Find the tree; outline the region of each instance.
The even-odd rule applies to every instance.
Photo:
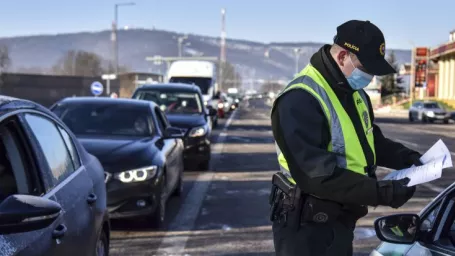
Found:
[[[380,77],[379,79],[381,86],[381,95],[382,97],[387,96],[392,94],[396,94],[404,91],[404,88],[400,85],[402,82],[402,78],[397,76],[396,74],[390,74]],[[398,70],[398,66],[394,52],[392,51],[388,57],[387,60],[392,67],[396,70]]]
[[[70,50],[54,65],[52,69],[55,74],[60,75],[84,76],[91,77],[95,76],[99,76],[103,74],[102,61],[101,57],[94,53],[84,51],[80,51]]]
[[[268,81],[264,83],[261,88],[262,92],[275,92],[279,90],[283,89],[283,85],[277,82],[273,81]]]
[[[1,46],[0,47],[0,86],[3,84],[4,80],[4,74],[7,70],[11,64],[11,60],[9,54],[9,50],[7,46],[5,45]]]
[[[115,69],[113,64],[110,61],[107,66],[107,68],[105,68],[103,72],[107,74],[111,74],[115,73]],[[119,66],[118,68],[118,72],[119,74],[123,73],[127,73],[131,71],[130,70],[128,67],[124,66]]]
[[[218,79],[220,87],[220,90],[227,90],[227,88],[233,88],[231,87],[237,88],[241,87],[242,81],[240,74],[236,71],[234,66],[228,62],[223,62],[220,67],[218,64],[219,75],[219,79]]]

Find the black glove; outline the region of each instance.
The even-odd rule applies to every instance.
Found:
[[[421,155],[420,154],[416,152],[417,153],[414,153],[408,156],[408,159],[406,161],[406,165],[409,167],[413,165],[417,166],[421,166],[422,164],[420,160]]]
[[[416,189],[416,186],[408,187],[406,186],[410,180],[409,178],[405,178],[400,180],[391,180],[379,181],[377,182],[378,186],[378,204],[381,205],[389,206],[393,208],[398,208],[405,204],[413,195]]]

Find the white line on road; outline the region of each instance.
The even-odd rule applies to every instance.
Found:
[[[420,146],[416,143],[410,142],[405,140],[397,139],[392,139],[395,141],[400,143],[409,145],[413,147],[417,148]]]
[[[212,154],[210,166],[210,172],[203,173],[198,176],[193,185],[174,220],[169,226],[169,230],[163,238],[157,252],[158,255],[164,254],[165,255],[171,254],[172,255],[183,255],[184,250],[190,234],[176,238],[172,231],[177,229],[191,231],[194,227],[199,211],[202,206],[203,200],[214,176],[214,167],[218,161],[223,149],[223,144],[226,139],[227,130],[238,110],[235,110],[225,124],[222,130],[216,141],[215,145],[222,145],[212,150]]]

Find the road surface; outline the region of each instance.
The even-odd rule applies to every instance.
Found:
[[[141,220],[113,221],[113,229],[111,235],[111,255],[188,255],[223,255],[227,256],[240,255],[274,255],[271,226],[268,217],[269,210],[268,203],[271,176],[278,168],[270,124],[269,112],[270,108],[261,98],[247,102],[219,124],[219,128],[214,131],[212,149],[213,153],[211,171],[205,172],[185,171],[184,195],[180,198],[171,198],[167,208],[167,218],[165,229],[161,231],[151,230]],[[405,206],[398,210],[385,207],[371,208],[369,215],[359,221],[355,236],[355,255],[367,255],[379,242],[372,228],[373,221],[378,216],[401,212],[416,213],[455,179],[453,169],[444,170],[443,178],[423,186],[419,186],[415,195]],[[385,135],[419,151],[423,152],[441,137],[450,149],[455,149],[455,125],[409,123],[406,119],[394,118],[378,118],[377,121]],[[378,169],[379,178],[383,177],[390,170]]]

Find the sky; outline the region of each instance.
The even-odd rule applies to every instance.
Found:
[[[369,20],[380,28],[385,35],[387,48],[409,49],[415,46],[425,46],[434,47],[448,41],[450,31],[455,30],[455,21],[452,17],[455,9],[455,1],[451,0],[405,0],[349,0],[345,1],[321,0],[170,0],[80,0],[75,1],[65,0],[2,0],[0,12],[0,37],[27,35],[67,33],[86,31],[97,31],[110,29],[114,16],[114,7],[116,3],[134,2],[135,6],[120,6],[119,11],[119,27],[127,26],[141,28],[152,28],[219,37],[221,28],[221,8],[226,8],[226,30],[228,38],[244,39],[266,43],[271,42],[331,42],[336,32],[336,27],[346,21],[352,19]]]

